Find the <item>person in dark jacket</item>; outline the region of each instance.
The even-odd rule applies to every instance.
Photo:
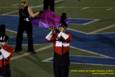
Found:
[[[28,4],[27,0],[21,0],[21,3],[19,9],[19,25],[17,35],[16,41],[16,45],[15,52],[19,52],[22,51],[22,43],[24,30],[27,34],[28,40],[28,52],[35,53],[33,46],[33,41],[32,32],[33,32],[32,28],[32,24],[30,18],[34,18],[34,17],[38,16],[39,12],[34,13],[31,8]]]
[[[55,11],[55,7],[54,9],[55,4],[55,0],[44,0],[43,3],[43,9],[46,10],[50,9],[51,11]]]

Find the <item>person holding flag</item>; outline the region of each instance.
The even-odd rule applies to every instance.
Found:
[[[34,18],[32,21],[33,26],[41,27],[44,28],[57,27],[59,26],[60,20],[60,16],[57,15],[55,11],[55,0],[43,0],[43,11],[42,9],[40,13],[39,13],[38,17]]]
[[[27,51],[31,53],[32,53],[36,54],[35,53],[33,45],[33,38],[32,34],[33,30],[31,19],[32,18],[33,18],[39,15],[39,12],[34,13],[30,6],[29,5],[27,0],[21,0],[19,11],[19,25],[17,35],[16,41],[16,45],[15,52],[19,52],[22,51],[22,43],[24,30],[27,34],[28,42],[28,50]]]
[[[10,66],[10,60],[13,54],[14,50],[11,46],[7,44],[8,36],[6,34],[5,29],[5,25],[0,25],[0,77],[11,77]]]

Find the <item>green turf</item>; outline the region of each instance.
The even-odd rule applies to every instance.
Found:
[[[115,32],[115,27],[112,27],[112,28],[102,31],[101,32],[101,33],[106,32]]]
[[[66,7],[64,8],[59,8],[58,7],[57,12],[60,13],[64,11],[68,14],[69,17],[76,18],[87,18],[96,19],[100,19],[100,21],[84,26],[78,25],[71,25],[71,28],[75,28],[74,29],[83,31],[87,32],[91,32],[95,30],[97,30],[104,27],[108,26],[112,24],[115,24],[114,19],[115,21],[114,17],[115,9],[114,11],[115,7],[115,6],[113,2],[112,1],[114,0],[106,0],[102,1],[104,0],[100,1],[94,0],[93,1],[89,0],[83,0],[83,1],[81,0],[81,2],[79,2],[76,0],[71,3],[69,3],[69,0],[66,0],[68,1],[62,4],[64,5],[60,5]],[[83,10],[80,9],[84,7],[89,7],[89,9]],[[109,8],[113,8],[113,10],[107,11],[108,10],[105,10]],[[72,5],[72,3],[75,4],[76,5]],[[72,7],[74,8],[71,8]]]
[[[28,77],[45,77],[45,76],[49,77],[53,77],[53,70],[52,65],[51,63],[43,62],[41,61],[43,60],[53,56],[52,48],[47,48],[49,49],[46,49],[37,53],[36,55],[29,55],[15,60],[11,61],[12,73],[13,76],[11,77],[23,77],[21,76]],[[70,77],[74,77],[78,76],[76,77],[86,76],[84,75],[89,76],[98,77],[98,76],[99,75],[95,76],[88,72],[88,73],[85,72],[81,73],[77,72],[73,72],[73,70],[103,70],[101,69],[106,70],[104,69],[108,70],[112,70],[114,71],[115,69],[114,68],[110,66],[105,66],[107,67],[103,66],[93,65],[77,64],[73,65],[71,63],[70,72]],[[89,56],[94,56],[94,54],[90,54],[86,53],[84,55],[83,51],[78,50],[74,49],[71,49],[71,54],[77,55],[81,55],[84,56],[82,55]],[[103,77],[111,77],[109,76],[103,75],[105,76]],[[101,77],[100,75],[99,77]]]
[[[65,1],[58,3],[60,4],[56,4],[56,13],[59,15],[61,15],[62,12],[66,12],[68,16],[68,17],[77,18],[87,18],[96,19],[100,19],[100,20],[94,23],[87,25],[83,26],[79,25],[70,25],[70,29],[71,28],[82,31],[86,32],[90,32],[106,27],[110,25],[115,24],[115,4],[114,0],[79,0],[81,1],[75,0],[63,0]],[[52,64],[47,62],[45,63],[41,61],[50,57],[52,57],[53,53],[52,50],[53,52],[52,48],[49,48],[41,51],[40,51],[35,55],[30,55],[11,61],[11,63],[12,77],[54,77],[53,75],[53,71]],[[94,75],[90,73],[83,72],[83,73],[72,71],[75,70],[106,70],[113,70],[114,72],[115,73],[115,66],[106,66],[94,65],[78,64],[74,64],[76,65],[71,65],[70,70],[70,77],[115,77],[115,74],[113,75],[104,75],[98,74],[100,75]],[[10,12],[13,12],[9,14],[7,15],[18,15],[18,10],[19,0],[0,0],[0,15]],[[98,55],[97,55],[82,51],[83,50],[75,49],[71,48],[70,54],[73,55],[87,56],[91,56],[102,57]],[[41,5],[41,4],[43,0],[29,0],[30,5],[33,7]],[[39,49],[44,47],[47,46],[51,45],[49,44],[43,44],[41,45],[34,45],[35,50],[39,50]],[[115,27],[102,31],[101,31],[97,33],[110,32],[115,32]],[[23,46],[23,52],[22,50],[21,54],[16,54],[15,56],[23,55],[27,50],[27,46]],[[15,37],[16,35],[16,33],[10,32],[8,30],[7,34],[11,37]],[[42,9],[42,7],[38,7],[33,9],[35,10],[33,11],[38,11]],[[84,7],[90,7],[87,9],[83,10]],[[112,10],[108,10],[108,11],[105,9],[109,9],[112,8]]]
[[[16,33],[10,31],[6,31],[6,34],[11,37],[16,37]]]
[[[103,0],[105,1],[101,0],[102,1],[98,0],[100,1],[94,0],[81,0],[80,2],[77,0],[71,0],[73,1],[68,0],[64,0],[64,1],[57,5],[56,4],[57,9],[56,7],[56,11],[59,15],[63,12],[66,12],[68,15],[68,17],[81,18],[87,18],[96,19],[100,19],[100,21],[90,24],[86,26],[76,25],[72,25],[71,28],[72,28],[83,31],[88,32],[90,32],[98,29],[101,28],[108,26],[112,24],[115,24],[114,20],[115,20],[114,14],[115,12],[115,3],[113,1],[115,0]],[[1,0],[0,2],[1,2],[0,4],[1,8],[0,6],[1,11],[0,14],[2,14],[12,11],[18,10],[18,6],[19,1],[17,0],[13,0],[9,2],[8,0]],[[33,6],[37,6],[41,5],[42,1],[43,0],[29,0],[29,3]],[[38,10],[42,9],[42,7],[38,7],[33,9],[36,11],[40,11]],[[80,10],[85,7],[89,7],[89,9],[84,10]],[[10,14],[12,15],[17,14],[18,11],[16,12]],[[110,9],[108,8],[112,8],[112,10],[108,11],[105,9]],[[64,7],[62,8],[57,8],[59,7]]]
[[[70,68],[70,77],[114,77],[115,75],[115,65],[114,67],[112,66],[105,66],[93,65],[79,64],[75,64],[77,65],[72,65]],[[96,71],[97,70],[99,71],[97,72],[93,72],[98,74],[93,74],[92,71],[92,70]],[[109,71],[110,70],[113,72],[106,72],[104,71]],[[105,72],[98,72],[100,71],[102,70]],[[104,73],[108,73],[109,74],[104,74]],[[79,71],[83,70],[82,71],[82,72]],[[86,72],[89,71],[91,72]],[[102,73],[103,73],[103,74],[102,75]],[[112,73],[112,74],[111,75],[111,73]]]

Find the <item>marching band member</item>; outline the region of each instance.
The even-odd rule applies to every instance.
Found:
[[[9,45],[7,43],[8,37],[9,36],[5,35],[5,25],[1,25],[0,28],[0,33],[1,31],[0,36],[0,77],[11,77],[10,66],[10,60],[13,54],[14,49]]]
[[[59,28],[59,30],[55,30],[53,29],[46,37],[47,40],[53,43],[54,55],[53,61],[54,73],[55,77],[68,77],[69,75],[69,64],[70,66],[69,55],[70,48],[71,34],[67,32],[66,33],[67,24],[63,23]]]

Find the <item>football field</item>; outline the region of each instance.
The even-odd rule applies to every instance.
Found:
[[[115,4],[114,0],[56,0],[55,4],[56,12],[60,16],[62,12],[66,12],[68,17],[68,22],[69,26],[68,30],[72,35],[72,39],[70,53],[70,59],[71,63],[70,70],[70,77],[115,77]],[[49,30],[33,26],[33,31],[34,47],[37,54],[34,55],[27,53],[27,37],[25,32],[24,34],[23,47],[23,51],[19,54],[14,54],[13,58],[11,60],[11,67],[12,77],[54,77],[53,73],[52,62],[53,53],[52,44],[48,43],[45,39],[46,34],[50,31]],[[0,24],[6,24],[7,28],[7,33],[10,38],[8,42],[14,47],[15,47],[15,43],[17,30],[18,26],[18,12],[19,0],[0,0]],[[38,11],[42,10],[42,5],[43,7],[42,1],[44,0],[29,0],[29,3],[32,7],[34,11]]]

